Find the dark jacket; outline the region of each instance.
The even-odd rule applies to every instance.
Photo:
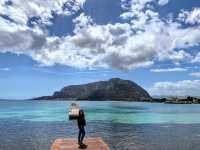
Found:
[[[85,126],[86,124],[86,122],[85,117],[78,117],[77,121],[79,128],[81,126]]]

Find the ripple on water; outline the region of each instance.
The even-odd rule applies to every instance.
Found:
[[[124,124],[108,122],[96,121],[87,122],[86,135],[88,137],[102,137],[106,143],[110,146],[111,150],[164,150],[199,150],[199,145],[200,139],[198,138],[200,134],[200,124],[192,124],[188,125],[180,124],[169,124],[167,128],[163,128],[163,124],[140,124],[136,125],[130,124]],[[48,150],[53,141],[57,138],[64,137],[77,137],[78,132],[76,122],[36,122],[16,120],[9,120],[1,119],[0,122],[0,149],[5,150],[9,150],[13,149],[18,150]]]

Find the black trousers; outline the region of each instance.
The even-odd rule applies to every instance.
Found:
[[[84,126],[79,126],[79,130],[78,141],[80,143],[82,143],[85,136],[85,130]]]

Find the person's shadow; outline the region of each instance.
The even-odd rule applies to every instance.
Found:
[[[87,145],[83,144],[82,143],[79,147],[79,149],[86,149],[87,147]]]

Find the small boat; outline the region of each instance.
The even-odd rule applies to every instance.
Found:
[[[80,108],[79,107],[76,103],[72,103],[69,108],[69,120],[74,120],[78,118],[79,116],[79,112]]]

